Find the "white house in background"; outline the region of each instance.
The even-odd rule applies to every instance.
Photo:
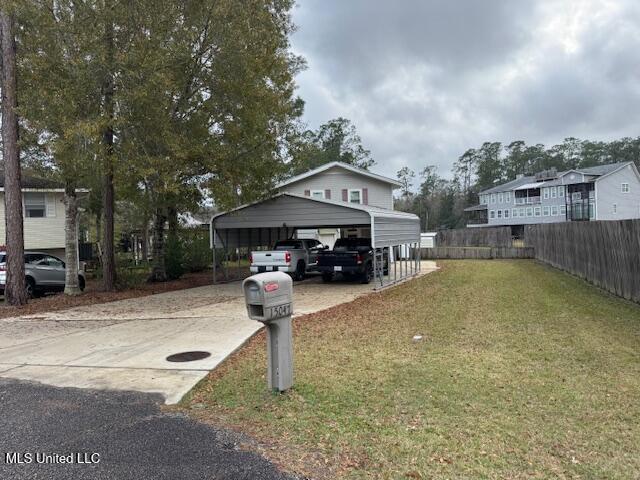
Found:
[[[528,224],[551,223],[573,221],[640,219],[640,173],[633,162],[623,162],[558,172],[554,170],[544,171],[532,176],[522,176],[511,181],[480,192],[478,205],[465,209],[477,216],[468,226],[522,226]]]
[[[24,227],[24,250],[35,250],[49,253],[64,259],[65,245],[65,218],[64,189],[62,185],[54,181],[23,175],[22,180]],[[4,246],[6,242],[5,219],[4,184],[4,173],[0,171],[0,244]]]
[[[367,205],[387,210],[394,210],[393,191],[402,185],[397,181],[345,163],[334,161],[286,180],[275,186],[279,193],[291,193],[315,198],[355,204]],[[332,248],[338,238],[347,236],[362,237],[371,237],[371,232],[367,229],[323,228],[319,229],[301,229],[297,231],[297,238],[316,239]]]

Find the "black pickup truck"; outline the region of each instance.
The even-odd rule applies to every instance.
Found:
[[[316,270],[322,273],[323,281],[328,282],[332,280],[336,273],[340,273],[344,278],[348,279],[359,278],[362,283],[370,283],[374,276],[373,263],[373,251],[370,238],[341,238],[336,241],[333,250],[319,251]],[[385,258],[385,271],[387,268],[387,258]]]

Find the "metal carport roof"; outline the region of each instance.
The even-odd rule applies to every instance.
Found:
[[[264,200],[245,205],[229,211],[214,215],[211,220],[211,236],[212,246],[228,248],[255,246],[266,240],[270,241],[285,238],[296,229],[308,228],[361,227],[371,227],[372,247],[377,248],[420,242],[420,220],[416,215],[366,205],[345,203],[284,192]]]

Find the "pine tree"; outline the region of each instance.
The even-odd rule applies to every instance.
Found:
[[[23,214],[22,200],[20,155],[18,142],[19,138],[17,108],[16,51],[15,32],[15,17],[14,12],[10,11],[8,5],[4,4],[0,9],[0,32],[2,80],[0,86],[2,90],[2,130],[4,173],[5,220],[6,234],[6,269],[5,298],[8,305],[22,305],[28,302],[25,286],[24,253]]]

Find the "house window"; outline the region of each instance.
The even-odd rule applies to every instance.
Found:
[[[621,185],[621,189],[622,193],[629,193],[630,189],[629,188],[629,183],[622,183]]]
[[[549,197],[549,188],[543,188],[543,197],[544,199],[548,199]]]
[[[324,190],[311,190],[310,194],[312,198],[324,199],[325,198],[325,194]]]
[[[46,216],[46,202],[45,193],[40,193],[30,192],[24,194],[25,216],[27,218],[42,218]]]
[[[499,193],[498,196],[498,201],[499,203],[503,203],[504,201],[504,197],[503,193]]]
[[[566,216],[566,205],[560,205],[559,211],[561,216]]]
[[[510,216],[510,211],[509,209],[505,209],[504,212],[504,218],[509,218]]]
[[[492,210],[490,212],[490,218],[493,219],[495,218],[495,212],[496,211]]]
[[[545,216],[549,216],[550,214],[550,207],[548,206],[544,206],[543,209],[543,215]]]
[[[349,203],[361,204],[362,202],[362,190],[358,189],[348,190],[348,197]]]
[[[527,207],[526,210],[527,217],[529,217],[533,216],[533,207]]]
[[[557,189],[558,197],[564,197],[564,186],[558,186]]]
[[[526,211],[524,207],[520,207],[522,208],[519,208],[519,216],[524,218],[526,215]]]
[[[511,203],[511,192],[506,192],[505,195],[505,200],[507,203]]]
[[[614,203],[613,206],[613,214],[617,214],[617,203]]]
[[[555,187],[551,187],[550,192],[551,190],[551,198],[556,198],[557,196],[557,191]]]
[[[594,203],[590,203],[589,206],[589,217],[590,219],[594,219],[595,213],[595,205]]]
[[[534,216],[538,217],[541,216],[541,207],[535,207],[534,210]]]
[[[517,218],[518,216],[518,210],[520,209],[516,208],[513,208],[512,211],[512,217]]]
[[[551,205],[551,215],[553,216],[557,216],[558,214],[558,207],[557,205],[553,205],[552,207]]]
[[[496,201],[496,196],[495,194],[491,194],[490,199],[491,197],[491,202],[493,205]]]
[[[502,210],[497,210],[497,216],[498,218],[502,218]]]

